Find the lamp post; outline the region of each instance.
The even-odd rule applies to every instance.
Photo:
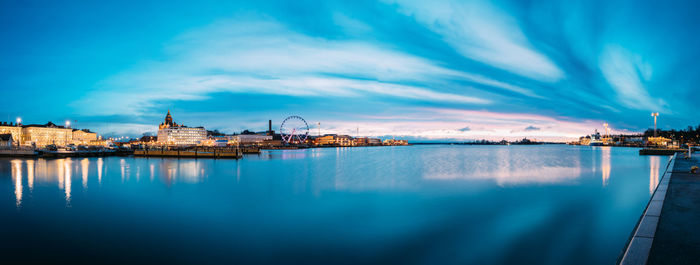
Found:
[[[71,135],[72,137],[72,132],[65,132],[65,145],[68,146],[70,141]],[[70,122],[68,119],[65,123],[66,130],[70,128]]]
[[[20,128],[18,135],[18,138],[20,138],[16,140],[18,148],[21,145],[22,131]],[[22,121],[23,120],[19,117],[17,117],[16,122],[16,126],[18,126],[19,127]]]
[[[650,115],[654,117],[654,137],[657,137],[657,118],[659,114],[658,112],[653,112],[655,113],[650,113],[652,114]]]

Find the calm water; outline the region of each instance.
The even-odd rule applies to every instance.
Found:
[[[114,263],[153,262],[307,264],[311,263],[492,264],[614,264],[666,165],[668,157],[637,156],[637,149],[600,147],[548,146],[444,146],[376,147],[271,151],[237,160],[155,159],[125,157],[56,159],[0,159],[0,263],[31,262],[79,262],[96,261]]]

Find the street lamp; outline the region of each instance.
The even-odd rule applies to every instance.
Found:
[[[66,128],[69,128],[70,126],[70,121],[66,121],[65,124],[66,124]]]
[[[19,116],[16,120],[17,126],[20,126],[20,124],[22,121],[22,120]]]
[[[658,112],[655,112],[651,113],[651,116],[655,117],[654,118],[654,137],[657,137],[657,118],[659,114]]]

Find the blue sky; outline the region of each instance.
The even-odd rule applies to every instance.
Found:
[[[29,123],[73,121],[77,127],[87,127],[106,135],[139,135],[144,132],[154,132],[169,108],[177,122],[231,132],[244,129],[265,130],[269,118],[276,124],[288,115],[300,115],[308,120],[315,134],[318,121],[323,133],[344,133],[376,136],[395,135],[413,139],[513,139],[525,137],[554,140],[568,139],[600,129],[605,121],[617,132],[640,132],[653,124],[649,112],[660,112],[660,128],[680,128],[697,124],[699,69],[698,5],[691,1],[227,1],[120,1],[115,3],[79,1],[4,1],[0,2],[0,87],[4,97],[0,120],[14,121],[17,116]]]

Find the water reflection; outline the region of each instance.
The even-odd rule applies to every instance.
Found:
[[[84,189],[87,189],[88,180],[88,176],[89,170],[88,172],[89,164],[89,159],[85,158],[81,160],[81,165],[82,181],[82,185]]]
[[[163,159],[157,164],[159,171],[158,177],[160,176],[162,182],[169,186],[178,182],[188,183],[193,184],[202,182],[206,177],[206,172],[204,164],[213,160],[198,160],[194,159],[190,160],[180,159]],[[151,164],[151,179],[155,174],[155,165]]]
[[[155,166],[156,165],[152,164],[149,166],[150,170],[150,181],[153,182],[155,175]]]
[[[111,187],[118,184],[129,185],[141,184],[140,174],[149,174],[149,182],[170,187],[177,183],[194,184],[206,182],[209,173],[219,177],[229,176],[231,180],[240,185],[249,185],[272,174],[283,178],[268,180],[279,188],[285,186],[279,181],[288,181],[296,193],[313,192],[317,194],[326,190],[420,189],[427,181],[432,185],[441,185],[450,181],[466,182],[472,180],[486,180],[500,186],[536,184],[575,184],[589,179],[599,183],[602,175],[602,186],[609,186],[611,174],[622,175],[612,167],[613,156],[618,157],[627,151],[608,147],[579,149],[551,147],[538,148],[535,154],[524,147],[442,148],[423,148],[418,151],[405,151],[400,148],[347,148],[275,151],[247,157],[243,160],[177,159],[113,158],[45,159],[12,160],[11,165],[16,201],[19,206],[23,199],[23,185],[28,185],[30,193],[38,185],[45,183],[58,187],[64,194],[65,205],[71,205],[76,189],[87,190],[92,178],[96,177],[101,188],[104,179]],[[660,157],[649,157],[649,191],[653,192],[658,182],[660,166]],[[72,186],[73,176],[83,185]],[[132,174],[136,175],[136,181],[129,181]],[[25,183],[23,173],[28,178]],[[23,172],[24,165],[28,168]]]
[[[650,156],[649,159],[650,176],[649,187],[649,194],[653,194],[654,191],[659,182],[659,177],[660,171],[659,173],[660,165],[660,157],[658,156]]]
[[[307,157],[307,150],[283,150],[285,151],[281,151],[281,159],[303,159]],[[340,149],[342,148],[337,148]]]
[[[424,179],[444,180],[455,179],[491,179],[500,185],[512,185],[534,183],[557,183],[570,182],[578,178],[582,175],[581,157],[577,154],[569,152],[562,153],[557,150],[543,150],[536,156],[523,151],[517,147],[499,147],[487,152],[481,153],[477,156],[470,155],[465,156],[463,151],[457,149],[448,153],[434,154],[425,153],[421,160],[425,166]]]
[[[658,179],[659,157],[638,157],[637,150],[558,146],[467,147],[433,146],[411,146],[392,148],[361,148],[302,150],[283,157],[284,151],[275,151],[273,155],[250,156],[240,160],[126,158],[119,157],[75,159],[0,161],[0,187],[7,199],[0,209],[13,228],[21,227],[17,237],[25,236],[30,247],[34,238],[49,238],[61,242],[73,240],[71,246],[57,245],[50,249],[76,257],[70,249],[92,248],[94,257],[121,257],[124,251],[143,251],[140,256],[149,257],[156,251],[180,259],[182,255],[197,253],[205,263],[217,263],[204,258],[222,256],[217,250],[251,246],[234,255],[241,260],[260,260],[252,253],[283,258],[300,251],[322,251],[335,261],[358,253],[365,257],[395,253],[370,261],[405,260],[406,236],[419,243],[409,246],[427,263],[518,263],[515,259],[500,259],[505,253],[522,261],[549,260],[556,264],[601,264],[614,262],[648,198],[647,181],[650,190]],[[449,262],[431,257],[453,257],[455,245],[469,251],[456,255],[465,259]],[[150,174],[151,181],[137,181],[142,174]],[[94,231],[94,236],[65,231]],[[305,151],[305,158],[286,160]],[[73,177],[84,185],[72,186]],[[95,189],[95,178],[104,186]],[[138,214],[138,226],[134,226],[134,214]],[[67,211],[55,208],[65,206],[73,207]],[[16,209],[28,214],[13,215]],[[23,184],[34,188],[29,194]],[[135,246],[126,250],[116,246]],[[329,238],[338,242],[329,246]],[[16,197],[16,206],[12,204],[11,197]],[[292,262],[305,263],[292,257]],[[134,245],[134,238],[143,241]]]
[[[101,185],[102,183],[103,165],[103,160],[101,157],[97,159],[97,164],[98,180],[98,184]]]
[[[35,168],[34,164],[34,160],[27,160],[26,162],[27,166],[28,184],[28,185],[30,192],[33,190],[34,184],[34,168]]]
[[[65,169],[65,173],[64,177],[65,187],[64,192],[65,190],[65,194],[66,206],[70,206],[72,187],[72,168],[71,170],[72,160],[69,158],[65,159],[61,159],[58,161],[61,161]]]
[[[128,172],[127,172],[129,165],[127,165],[125,159],[121,159],[120,161],[121,179],[122,183],[124,183],[126,175],[127,176],[128,176]]]
[[[602,180],[602,184],[604,187],[607,186],[609,181],[611,169],[611,147],[601,147],[601,162]]]
[[[21,206],[22,200],[23,187],[22,182],[22,171],[21,160],[13,160],[11,161],[12,173],[13,181],[15,186],[15,190],[14,191],[16,199],[16,206],[19,207]]]

